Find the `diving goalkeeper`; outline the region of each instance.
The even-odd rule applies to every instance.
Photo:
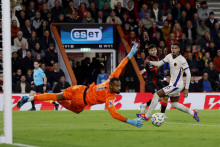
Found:
[[[17,107],[20,108],[21,106],[27,102],[36,101],[45,101],[52,100],[57,101],[64,107],[69,110],[73,112],[78,113],[82,112],[85,106],[87,105],[91,106],[93,105],[105,103],[107,107],[108,111],[109,111],[113,118],[120,120],[120,121],[128,123],[135,126],[140,127],[144,124],[142,120],[134,119],[129,119],[117,113],[114,105],[113,104],[114,98],[115,100],[115,95],[120,93],[121,85],[120,81],[118,78],[120,75],[122,70],[125,66],[127,63],[137,51],[137,47],[138,45],[139,44],[135,43],[132,48],[129,54],[122,61],[115,70],[110,76],[108,80],[103,83],[96,85],[93,82],[87,89],[87,86],[79,85],[72,86],[66,89],[61,93],[47,93],[35,96],[23,96],[21,100],[17,103]]]

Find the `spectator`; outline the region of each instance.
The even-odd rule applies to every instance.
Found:
[[[125,26],[125,24],[129,24],[130,27],[131,25],[131,24],[129,20],[128,21],[128,17],[126,13],[123,14],[123,19],[121,20],[122,22],[122,26]]]
[[[124,39],[128,40],[127,41],[130,47],[132,47],[135,42],[138,42],[139,44],[140,40],[138,36],[137,37],[135,32],[136,31],[132,30],[130,31],[130,35]],[[135,57],[140,57],[140,50],[137,51],[137,56]]]
[[[186,12],[186,16],[187,20],[193,20],[193,17],[194,13],[198,10],[194,9],[194,6],[192,6],[188,3],[186,3],[184,11]],[[194,0],[190,0],[192,1]]]
[[[183,33],[185,33],[187,38],[188,38],[191,43],[193,43],[194,40],[195,42],[197,35],[196,28],[193,27],[192,22],[191,20],[188,20],[186,26],[183,30]]]
[[[197,75],[198,77],[199,73],[198,64],[196,60],[193,58],[193,54],[192,53],[188,53],[187,56],[187,61],[192,75]]]
[[[190,46],[191,48],[191,42],[187,39],[186,34],[182,33],[184,34],[181,34],[180,39],[179,38],[178,42],[180,46],[181,51],[182,53],[185,52],[187,46]]]
[[[212,12],[209,13],[209,18],[205,20],[205,23],[207,27],[211,30],[214,28],[214,24],[219,22],[218,21],[218,20],[214,18],[214,13]]]
[[[157,28],[157,24],[158,23],[154,22],[153,21],[152,26],[148,31],[149,35],[151,39],[155,37],[156,37],[156,33],[159,32],[161,35],[162,37],[162,33],[160,29],[159,28],[158,26]]]
[[[95,19],[95,22],[97,22],[98,18],[98,10],[99,12],[98,8],[95,7],[95,3],[93,2],[91,2],[90,7],[88,10],[91,14],[91,17]]]
[[[212,89],[210,81],[208,79],[209,76],[207,72],[204,72],[203,75],[202,79],[200,79],[198,83],[199,91],[202,92],[212,92]]]
[[[51,78],[50,76],[51,80],[51,84],[53,88],[51,89],[55,89],[54,88],[58,82],[61,77],[61,76],[65,76],[63,70],[61,69],[60,68],[57,62],[56,61],[53,65],[53,70],[51,72]]]
[[[213,40],[211,40],[210,32],[205,32],[205,36],[201,38],[200,37],[199,43],[201,47],[203,54],[205,50],[205,49],[209,47],[209,43]]]
[[[220,50],[217,51],[217,55],[214,59],[213,62],[219,74],[220,72]]]
[[[63,91],[65,89],[71,86],[69,83],[69,82],[66,81],[65,76],[61,76],[58,83],[56,85],[53,90],[53,93],[59,93]]]
[[[35,2],[34,1],[30,1],[29,7],[28,7],[26,12],[28,17],[28,19],[29,17],[32,22],[34,20],[36,8],[35,7]]]
[[[109,5],[107,1],[105,3],[104,1],[104,6],[102,10],[103,14],[103,18],[105,22],[107,18],[109,16],[110,16],[112,10],[111,9],[110,7],[109,9]]]
[[[26,77],[26,81],[31,84],[31,83],[33,80],[33,74],[32,69],[29,69],[28,68],[27,73],[25,77]]]
[[[86,6],[85,3],[81,3],[79,7],[78,14],[81,20],[82,19],[83,19],[87,17],[87,13],[88,11]],[[87,4],[87,6],[88,6],[88,5]]]
[[[82,21],[82,23],[95,23],[95,22],[94,18],[91,17],[91,13],[88,11],[86,16]]]
[[[220,29],[217,34],[214,38],[214,42],[216,46],[217,49],[220,49]]]
[[[134,8],[134,2],[133,1],[129,1],[126,6],[126,12],[128,16],[129,22],[133,24],[139,21],[140,20],[139,13],[138,13],[136,8]]]
[[[209,76],[208,80],[210,81],[211,85],[213,91],[217,91],[217,90],[219,83],[219,77],[218,72],[215,68],[213,62],[211,61],[210,63],[209,61],[208,68],[206,68],[205,72],[207,72]]]
[[[201,26],[197,27],[197,39],[198,39],[202,38],[205,34],[206,32],[210,32],[210,29],[206,26],[204,21],[202,21],[201,20],[200,25]]]
[[[76,9],[80,7],[83,2],[86,7],[89,7],[89,1],[87,0],[73,0],[74,5],[74,9],[75,7]]]
[[[137,36],[140,37],[140,35],[147,29],[144,28],[143,21],[140,20],[138,23],[138,26],[134,28],[134,32],[135,31]]]
[[[126,12],[125,8],[122,7],[122,3],[121,2],[117,2],[117,4],[114,10],[116,14],[116,16],[120,18],[122,21],[123,19],[123,14],[127,13]]]
[[[153,44],[157,46],[159,46],[160,41],[163,40],[164,40],[160,33],[158,32],[157,32],[155,37],[151,39],[151,44]]]
[[[78,15],[76,10],[74,9],[73,8],[72,14],[68,17],[66,18],[66,22],[71,23],[80,23],[81,21],[81,20]]]
[[[167,16],[168,17],[164,20],[168,22],[168,27],[171,29],[173,29],[174,19],[173,21],[172,14],[168,13]]]
[[[186,5],[187,6],[188,5],[192,7],[194,6],[194,0],[180,0],[180,4],[182,5]]]
[[[198,13],[194,13],[193,16],[193,18],[192,23],[194,28],[198,28],[200,25],[199,16],[198,18]]]
[[[119,24],[121,25],[122,23],[119,17],[118,18],[113,10],[112,9],[110,16],[107,17],[106,22],[106,23]]]
[[[28,69],[34,69],[33,64],[34,59],[31,54],[31,51],[29,50],[26,51],[26,55],[22,60],[22,67],[21,65],[22,69],[22,73],[26,73]]]
[[[17,25],[17,21],[16,20],[12,20],[11,31],[11,36],[13,40],[17,37],[17,33],[21,30],[20,29]]]
[[[42,37],[41,37],[40,41],[40,45],[43,50],[45,51],[47,48],[48,50],[49,44],[51,44],[55,45],[55,41],[54,40],[50,35],[50,31],[49,30],[45,30],[44,32],[44,36]]]
[[[59,14],[63,13],[63,7],[62,9],[61,4],[59,0],[55,0],[55,5],[56,6],[52,7],[51,12],[51,17],[53,22],[57,22],[59,18]],[[49,5],[48,6],[49,8]]]
[[[145,68],[144,63],[145,59],[146,61],[146,56],[145,52],[141,52],[140,58],[138,58],[137,63],[140,71]]]
[[[73,1],[68,1],[68,6],[66,7],[64,7],[64,13],[65,17],[70,17],[72,13],[72,11],[76,11],[75,7],[74,9],[74,5]],[[78,8],[78,7],[77,6],[77,8]]]
[[[195,77],[196,76],[192,75],[190,81],[189,92],[198,92],[199,90],[198,85],[199,84],[195,82]]]
[[[53,66],[54,62],[58,62],[58,57],[56,52],[54,48],[54,44],[52,43],[50,43],[49,48],[46,50],[45,55],[45,61],[48,67],[49,65],[49,67]]]
[[[163,36],[163,37],[165,40],[166,42],[168,38],[171,30],[171,28],[170,28],[167,20],[165,20],[163,24],[163,27],[161,29]]]
[[[41,54],[40,55],[43,59],[45,57],[45,53],[41,48],[39,43],[37,43],[36,42],[35,47],[32,51],[31,49],[32,57],[35,58],[37,57],[37,54]]]
[[[177,42],[177,38],[176,40],[175,35],[176,34],[170,33],[170,35],[166,43],[166,47],[168,50],[169,53],[171,49],[171,45],[176,42]]]
[[[25,26],[25,20],[29,18],[27,17],[25,11],[23,10],[22,9],[19,13],[18,19],[20,24],[20,29],[21,28],[23,28],[21,26]]]
[[[39,37],[38,39],[36,31],[32,31],[31,34],[31,38],[28,39],[29,49],[32,50],[35,48],[35,44],[38,43],[39,43]]]
[[[17,36],[14,40],[14,45],[17,50],[21,48],[22,44],[22,42],[25,42],[26,47],[28,48],[28,44],[27,39],[26,40],[23,36],[23,33],[20,31],[18,31],[17,34]]]
[[[211,61],[210,54],[209,52],[206,52],[203,58],[203,62],[204,66],[203,67],[207,68],[208,67],[208,63]]]
[[[172,33],[175,35],[175,39],[178,40],[179,40],[179,39],[183,32],[182,31],[181,27],[179,23],[176,23],[174,26]]]
[[[57,5],[55,4],[59,4],[61,7],[62,1],[63,0],[48,0],[47,5],[47,6],[50,12],[51,10],[52,12],[52,8],[53,8]]]
[[[47,19],[47,14],[49,11],[47,7],[47,3],[43,3],[43,6],[41,10],[40,11],[42,19],[45,20]]]
[[[145,14],[148,13],[149,13],[148,10],[148,8],[146,4],[143,4],[141,9],[139,13],[140,19],[144,19],[145,18]]]
[[[45,74],[47,78],[47,90],[51,90],[51,86],[50,83],[51,79],[50,76],[51,78],[51,73],[46,67],[46,65],[43,61],[40,66],[40,67],[43,71]]]
[[[199,20],[206,21],[204,20],[208,19],[209,15],[211,11],[208,7],[207,4],[207,2],[206,1],[202,1],[201,3],[201,7],[199,8],[197,12],[199,17]]]
[[[179,19],[180,21],[181,13],[181,7],[180,3],[176,3],[175,7],[173,7],[171,11],[172,15],[174,21],[177,22]]]
[[[162,12],[163,11],[159,10],[158,5],[158,3],[154,3],[153,5],[153,9],[151,11],[151,18],[153,18],[159,26],[160,24],[161,26],[162,20]]]
[[[34,29],[31,25],[30,20],[26,19],[28,20],[25,20],[25,24],[22,28],[22,30],[24,38],[28,39],[29,38],[31,37],[31,33]]]
[[[219,22],[217,22],[214,24],[214,28],[211,29],[211,38],[213,38],[214,39],[217,35],[220,30],[220,27]]]
[[[188,53],[192,53],[192,47],[190,46],[186,46],[186,50],[185,51],[181,51],[186,59],[187,59],[188,55]]]
[[[13,52],[12,55],[12,73],[15,74],[18,68],[19,69],[21,65],[21,62],[19,58],[18,59],[18,55],[17,52]]]
[[[120,3],[120,6],[121,4],[123,8],[123,0],[110,0],[111,9],[114,10],[117,6],[118,3]]]
[[[105,23],[105,21],[103,17],[103,12],[102,11],[98,11],[98,14],[97,23]]]
[[[206,49],[207,52],[209,52],[211,59],[212,60],[213,60],[217,53],[217,48],[216,48],[214,43],[212,40],[209,44],[209,47],[207,48]]]
[[[22,70],[21,69],[17,69],[16,73],[13,75],[12,80],[13,84],[15,85],[20,79],[22,74]]]
[[[55,21],[52,19],[52,15],[51,12],[48,12],[46,16],[46,19],[44,20],[46,20],[48,25],[49,25],[53,22]]]
[[[58,20],[57,19],[56,23],[65,23],[64,16],[64,15],[65,14],[61,13],[60,12]]]
[[[26,80],[26,78],[23,74],[20,78],[20,82],[19,80],[16,84],[15,91],[17,93],[29,93],[31,91],[31,87],[30,82],[29,84]]]
[[[25,57],[26,56],[27,48],[26,42],[21,42],[21,48],[17,50],[19,60],[20,59],[21,59]]]
[[[96,84],[100,84],[104,82],[109,78],[109,74],[107,74],[104,66],[101,68],[101,72],[102,73],[98,74]]]
[[[158,51],[158,56],[160,60],[164,59],[167,54],[168,54],[168,49],[166,47],[165,41],[163,40],[161,40],[159,44]]]
[[[43,19],[42,20],[41,15],[39,11],[36,11],[35,13],[35,17],[33,21],[32,22],[32,26],[33,26],[35,30],[40,29],[38,28],[42,25]]]
[[[141,42],[140,48],[141,50],[147,52],[148,51],[148,47],[150,44],[150,38],[147,31],[145,30],[140,36],[140,44]]]
[[[149,13],[145,13],[145,18],[142,19],[144,26],[146,29],[150,29],[152,26],[153,21],[154,23],[154,19],[152,18],[150,18],[150,14]]]

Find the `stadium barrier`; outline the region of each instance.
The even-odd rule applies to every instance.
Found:
[[[192,109],[197,109],[201,110],[206,109],[220,109],[220,94],[218,93],[189,93],[189,96],[186,98],[184,98],[182,93],[181,93],[179,102]],[[114,104],[117,110],[137,110],[141,103],[144,103],[151,99],[152,99],[153,95],[150,93],[122,93],[118,95],[117,94],[114,103]],[[30,109],[31,107],[31,103],[27,103],[19,109],[16,105],[17,103],[21,98],[23,96],[29,94],[13,94],[12,97],[12,107],[14,111],[25,111]],[[36,106],[35,104],[37,110],[55,110],[54,106],[51,101],[44,102],[40,101],[35,101]],[[89,107],[91,106],[87,106],[86,105],[85,110],[104,110],[106,109],[105,104],[100,104]],[[0,111],[4,110],[3,109],[3,94],[0,94]],[[175,109],[171,107],[171,102],[169,101],[167,108],[168,109]],[[67,109],[63,108],[60,104],[59,109],[60,110],[65,110]],[[160,104],[158,104],[156,108],[158,111],[160,108]]]

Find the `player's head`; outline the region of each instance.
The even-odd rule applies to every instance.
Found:
[[[176,43],[173,43],[171,47],[171,51],[173,56],[178,56],[180,51],[179,43],[175,42]]]
[[[39,68],[40,64],[38,60],[35,60],[34,63],[34,68],[37,69]]]
[[[157,55],[157,50],[156,45],[152,44],[148,47],[148,51],[150,55],[156,57]]]
[[[113,93],[119,94],[121,89],[121,83],[119,79],[115,77],[114,77],[110,79],[109,86],[110,92]]]

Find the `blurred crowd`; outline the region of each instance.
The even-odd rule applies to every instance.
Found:
[[[181,54],[187,59],[193,76],[202,76],[203,81],[199,81],[200,88],[193,91],[203,91],[205,92],[218,91],[219,87],[220,57],[220,29],[218,21],[215,19],[215,15],[209,8],[206,1],[198,0],[11,0],[11,38],[13,47],[12,52],[13,92],[29,92],[31,85],[33,69],[33,61],[38,60],[48,79],[48,89],[53,91],[57,83],[63,81],[64,72],[59,67],[56,47],[54,39],[51,35],[50,24],[54,22],[57,23],[107,23],[120,24],[123,29],[125,35],[125,39],[131,47],[135,41],[141,44],[136,56],[136,59],[140,69],[143,69],[143,62],[148,55],[148,45],[155,44],[158,48],[158,57],[161,59],[170,53],[171,44],[178,41],[181,46]],[[99,75],[105,64],[101,64],[99,59],[94,58],[90,64],[90,58],[86,58],[80,62],[71,61],[73,69],[79,84],[89,84],[93,81],[98,83]],[[169,75],[169,65],[165,64],[160,70],[161,75],[165,76]],[[28,88],[21,88],[21,82],[27,82]],[[89,71],[89,75],[88,73],[83,71]]]

